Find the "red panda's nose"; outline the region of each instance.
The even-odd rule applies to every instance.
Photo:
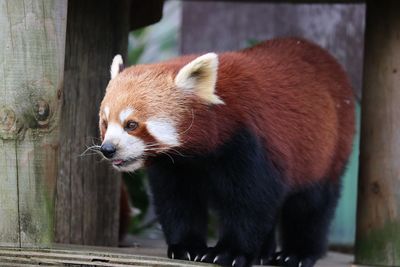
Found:
[[[105,143],[101,146],[100,150],[105,157],[107,158],[111,158],[115,155],[116,151],[116,147],[111,143]]]

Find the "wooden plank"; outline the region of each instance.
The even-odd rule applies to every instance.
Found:
[[[0,227],[1,245],[25,246],[46,246],[52,241],[53,231],[52,223],[55,180],[56,176],[59,135],[58,127],[60,102],[60,95],[63,77],[65,34],[66,22],[66,1],[46,0],[0,0],[0,7],[0,61],[3,81],[0,85],[1,132],[0,137],[2,161],[1,188],[5,187],[8,192],[3,192],[0,201],[0,212],[9,216],[0,218]]]
[[[36,265],[46,264],[53,266],[77,265],[82,266],[114,266],[118,267],[131,266],[171,266],[182,267],[187,266],[200,267],[213,266],[213,265],[196,262],[181,261],[158,257],[127,254],[121,253],[111,253],[103,251],[88,251],[83,248],[79,250],[60,250],[48,249],[34,250],[25,249],[21,250],[17,249],[0,249],[0,263],[6,262],[9,263],[18,263],[24,266],[27,264],[38,264]]]
[[[400,266],[400,260],[400,172],[400,54],[400,1],[390,0],[392,1],[369,1],[367,5],[367,14],[365,54],[364,83],[362,105],[362,120],[361,133],[359,186],[356,243],[356,260],[357,264],[388,266]]]
[[[107,164],[100,162],[100,158],[95,155],[80,156],[86,147],[99,142],[98,120],[99,105],[104,95],[107,84],[110,79],[110,65],[114,54],[121,54],[125,57],[127,50],[127,41],[129,29],[129,2],[125,0],[120,1],[98,0],[70,0],[68,6],[67,37],[65,71],[64,96],[61,122],[64,127],[61,136],[60,172],[57,184],[56,219],[56,242],[66,243],[114,246],[118,245],[119,211],[119,203],[121,175],[115,171]]]
[[[6,263],[17,263],[21,266],[33,265],[62,266],[69,266],[73,265],[84,266],[176,266],[180,267],[187,266],[200,267],[212,266],[214,265],[197,262],[192,262],[168,259],[164,257],[156,256],[150,256],[139,254],[137,248],[124,249],[92,247],[91,248],[80,246],[71,246],[67,245],[61,246],[57,245],[58,249],[0,249],[0,263],[2,267]],[[363,267],[360,265],[352,265],[353,256],[344,254],[331,252],[324,258],[316,263],[316,267]]]

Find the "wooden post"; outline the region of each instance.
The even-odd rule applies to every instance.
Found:
[[[365,49],[364,86],[362,96],[362,119],[359,187],[356,244],[356,263],[375,266],[400,266],[400,14],[400,1],[395,0],[381,1],[376,0],[367,2],[367,15]]]
[[[55,182],[57,175],[57,159],[59,147],[59,128],[60,98],[62,89],[66,24],[67,1],[49,0],[0,0],[0,7],[0,157],[0,246],[24,247],[31,246],[47,246],[53,239],[53,228],[52,224]]]
[[[107,84],[110,79],[110,65],[114,55],[120,53],[126,60],[129,26],[129,4],[128,0],[113,1],[109,0],[70,0],[68,4],[68,12],[65,71],[64,96],[62,111],[61,153],[59,178],[57,184],[56,219],[56,241],[63,243],[116,246],[118,242],[120,185],[121,175],[113,170],[107,163],[101,162],[99,157],[95,155],[80,156],[87,146],[95,143],[99,144],[98,116],[100,103],[104,95]]]

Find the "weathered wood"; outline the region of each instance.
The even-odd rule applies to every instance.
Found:
[[[164,254],[160,255],[153,254],[153,250],[147,249],[150,254],[144,253],[138,248],[113,248],[61,245],[56,244],[54,249],[0,249],[0,266],[27,266],[32,265],[36,266],[40,264],[40,266],[176,266],[180,267],[187,266],[199,267],[214,266],[216,265],[206,264],[199,262],[192,262],[177,260],[172,260],[165,257]],[[345,254],[330,252],[326,257],[318,262],[316,267],[357,267],[351,264],[353,257]]]
[[[16,263],[21,264],[18,266],[34,265],[32,264],[39,265],[45,264],[49,266],[111,266],[115,267],[132,266],[151,266],[155,267],[160,266],[182,267],[186,266],[201,267],[212,266],[214,265],[197,262],[191,262],[187,261],[173,260],[166,258],[118,253],[114,253],[98,250],[88,250],[84,248],[80,248],[80,250],[59,250],[53,249],[31,250],[26,249],[22,250],[12,249],[0,249],[0,264]]]
[[[358,206],[356,248],[356,262],[367,265],[396,266],[400,265],[400,138],[400,11],[400,1],[390,0],[392,1],[370,1],[367,5],[367,16],[365,54],[364,83],[362,105],[362,115]]]
[[[98,118],[99,106],[105,92],[106,86],[110,78],[110,66],[113,56],[118,53],[126,56],[129,25],[129,1],[95,0],[70,0],[68,6],[68,12],[64,92],[61,123],[63,127],[61,134],[61,148],[60,171],[57,186],[56,217],[56,242],[83,244],[116,246],[118,242],[120,184],[121,175],[112,170],[108,163],[100,162],[99,157],[94,155],[80,156],[87,146],[99,142]]]
[[[59,143],[59,130],[60,98],[62,87],[63,75],[67,1],[45,0],[0,0],[0,74],[2,81],[0,85],[0,169],[0,245],[13,246],[46,246],[52,241],[53,233],[52,218]]]

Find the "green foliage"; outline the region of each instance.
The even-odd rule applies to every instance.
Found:
[[[261,41],[257,39],[253,38],[251,38],[247,40],[246,41],[248,47],[254,46],[260,43]]]
[[[128,59],[130,63],[133,62],[138,62],[145,49],[145,44],[141,44],[131,50],[128,55]]]

